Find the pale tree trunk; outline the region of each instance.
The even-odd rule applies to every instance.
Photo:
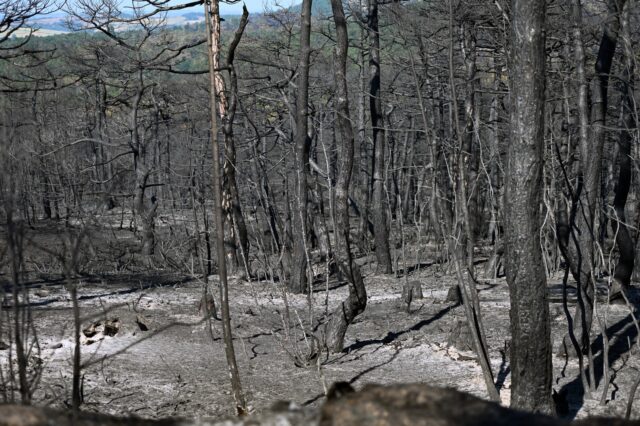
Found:
[[[220,16],[217,6],[212,8],[211,22],[214,44],[212,48],[212,56],[214,68],[214,86],[218,100],[217,106],[221,121],[224,138],[224,153],[223,174],[222,205],[225,222],[229,224],[228,235],[225,246],[230,249],[228,254],[236,268],[240,267],[249,270],[249,244],[245,221],[242,212],[236,177],[236,152],[233,128],[233,123],[237,106],[237,77],[233,63],[236,48],[244,30],[244,26],[240,26],[231,44],[225,65],[230,75],[231,90],[227,92],[224,79],[222,75],[220,55],[221,51],[220,35],[221,31]]]
[[[219,36],[219,20],[213,18],[219,15],[219,7],[218,0],[214,0],[208,3],[204,3],[207,29],[208,52],[210,84],[209,90],[210,94],[210,112],[213,167],[213,182],[215,209],[214,216],[216,231],[216,248],[218,260],[218,268],[223,335],[227,363],[237,414],[241,415],[247,412],[246,400],[243,393],[234,349],[229,306],[226,260],[224,238],[225,240],[222,200],[219,151],[217,134],[218,130],[216,106],[216,78],[215,55],[220,53],[215,47],[219,45],[219,41],[215,38]],[[241,27],[245,26],[248,14],[245,7],[241,22]]]
[[[354,153],[354,136],[350,118],[346,72],[348,38],[346,20],[341,0],[331,0],[332,9],[336,28],[336,45],[334,63],[334,73],[336,81],[336,103],[338,127],[340,136],[338,176],[335,191],[336,261],[344,278],[349,282],[349,296],[332,314],[327,326],[326,343],[328,348],[335,353],[343,350],[344,338],[348,325],[352,323],[356,316],[363,312],[366,306],[367,298],[366,291],[359,267],[354,260],[350,248],[350,229],[348,203],[348,193],[352,173]]]
[[[385,192],[385,175],[384,171],[385,147],[385,132],[382,108],[381,89],[380,54],[380,40],[379,31],[378,0],[367,0],[367,7],[368,11],[367,24],[370,51],[369,56],[369,103],[374,145],[374,157],[372,203],[373,207],[372,218],[375,234],[375,251],[378,267],[384,274],[392,273],[392,265],[389,242],[389,233],[387,219],[387,206]]]
[[[505,181],[505,248],[507,281],[510,289],[510,322],[512,335],[510,360],[512,383],[511,406],[518,409],[549,414],[553,412],[551,394],[552,375],[550,325],[546,286],[546,276],[543,264],[540,242],[542,178],[544,139],[545,67],[545,0],[512,0],[512,40],[510,60],[511,126],[511,140],[508,147]]]

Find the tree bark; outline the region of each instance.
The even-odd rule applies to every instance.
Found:
[[[235,50],[243,33],[247,22],[242,20],[228,51],[225,65],[229,73],[230,89],[227,93],[225,82],[222,75],[220,55],[221,51],[221,27],[219,11],[211,15],[212,23],[212,30],[215,34],[212,49],[212,57],[214,64],[214,86],[218,100],[217,105],[221,120],[221,127],[224,137],[224,149],[222,200],[224,219],[229,225],[228,235],[225,245],[235,267],[239,267],[249,271],[249,243],[246,226],[242,212],[236,176],[236,152],[233,126],[237,105],[237,77],[233,63],[235,54]]]
[[[151,169],[148,165],[147,151],[147,147],[141,140],[138,127],[140,105],[146,88],[144,84],[142,68],[137,71],[138,75],[138,87],[132,103],[131,110],[129,116],[129,122],[131,134],[130,145],[134,154],[135,187],[134,194],[134,211],[142,229],[142,240],[141,253],[146,256],[153,256],[155,245],[155,217],[157,209],[157,205],[154,197],[152,197],[151,205],[148,209],[145,202],[149,178],[151,173]]]
[[[360,225],[360,238],[358,242],[363,252],[368,252],[370,244],[368,233],[375,237],[375,229],[370,219],[370,204],[372,188],[372,171],[370,167],[369,150],[366,134],[365,118],[366,114],[367,82],[368,83],[366,63],[366,51],[365,47],[367,35],[366,30],[362,25],[359,30],[359,40],[360,42],[358,58],[358,62],[360,66],[358,82],[359,89],[357,123],[358,144],[360,152],[360,174],[362,181],[363,195],[361,220]],[[363,0],[359,0],[359,4],[361,11],[363,8]]]
[[[608,0],[608,14],[595,65],[596,77],[592,80],[591,134],[589,135],[588,115],[589,111],[587,91],[588,85],[584,70],[585,58],[581,30],[582,24],[580,0],[574,0],[574,40],[576,53],[576,68],[579,87],[578,92],[578,103],[580,143],[580,169],[575,191],[572,195],[573,199],[572,214],[568,224],[559,220],[558,229],[558,239],[561,250],[570,267],[571,272],[578,285],[578,302],[574,323],[576,327],[575,334],[582,351],[587,348],[590,340],[589,335],[592,325],[595,278],[593,274],[595,266],[595,247],[597,236],[596,208],[598,204],[601,176],[607,106],[608,81],[619,32],[619,14],[626,0]],[[568,334],[563,341],[564,349],[569,350],[573,346]]]
[[[629,24],[629,3],[621,16],[621,36],[624,58],[624,68],[622,82],[622,122],[623,128],[619,136],[618,173],[613,204],[615,215],[612,225],[619,254],[619,258],[614,273],[614,293],[620,291],[626,291],[630,285],[631,277],[633,272],[635,257],[634,244],[626,221],[625,208],[631,183],[631,145],[637,126],[635,115],[634,86],[634,53],[631,43],[631,38]]]
[[[367,0],[367,26],[369,42],[369,105],[372,127],[372,135],[374,143],[374,157],[372,203],[374,207],[372,214],[372,220],[374,224],[375,236],[375,253],[379,268],[383,273],[388,274],[392,272],[392,265],[389,242],[389,233],[387,221],[387,211],[386,207],[384,161],[385,163],[385,134],[381,94],[380,47],[378,5],[377,0]]]
[[[349,296],[332,314],[327,327],[326,342],[328,348],[334,352],[342,352],[344,344],[344,337],[348,326],[352,323],[356,316],[363,312],[366,306],[367,298],[366,291],[359,267],[355,262],[351,253],[350,242],[350,228],[348,198],[349,187],[352,173],[354,153],[354,136],[350,118],[346,70],[348,39],[346,20],[341,0],[331,0],[333,15],[336,28],[336,44],[334,60],[334,72],[336,83],[336,97],[337,121],[340,137],[338,174],[335,192],[336,261],[341,272],[348,282],[349,286]]]
[[[137,166],[136,171],[136,175],[134,199],[134,209],[136,214],[139,219],[142,226],[142,254],[148,256],[153,255],[155,244],[155,218],[158,204],[152,196],[152,205],[148,209],[145,205],[145,194],[151,171],[144,163],[140,162]]]
[[[551,346],[549,312],[546,291],[546,277],[542,259],[539,230],[541,225],[540,215],[544,137],[545,67],[545,0],[512,0],[512,42],[510,60],[511,110],[511,142],[508,147],[507,158],[505,209],[506,274],[510,290],[510,320],[512,337],[510,362],[512,374],[511,407],[533,412],[552,413],[551,387],[552,379]]]
[[[232,225],[231,233],[233,242],[237,241],[238,245],[237,250],[241,256],[235,256],[243,261],[237,263],[238,267],[243,268],[248,278],[252,274],[249,259],[249,242],[247,230],[241,206],[236,176],[237,161],[233,127],[238,101],[238,87],[237,76],[234,65],[235,51],[243,34],[248,21],[248,12],[243,5],[243,13],[240,24],[231,43],[227,54],[226,65],[229,75],[230,85],[228,113],[222,117],[225,146],[225,158],[223,166],[223,204],[228,222]]]
[[[462,45],[466,74],[466,93],[464,105],[465,115],[465,126],[462,137],[463,141],[463,145],[461,149],[464,151],[465,162],[463,165],[467,171],[467,185],[466,192],[468,193],[467,204],[468,205],[470,238],[475,241],[482,218],[479,217],[477,180],[479,156],[478,151],[474,145],[475,136],[477,131],[475,120],[476,116],[476,72],[477,68],[476,63],[476,43],[474,29],[469,26],[472,24],[463,24],[461,29],[462,37]]]
[[[451,100],[452,129],[457,139],[458,146],[453,151],[453,177],[455,188],[454,208],[455,212],[455,223],[448,223],[447,228],[451,234],[446,237],[449,252],[454,258],[454,265],[467,320],[474,346],[483,374],[489,397],[496,402],[500,400],[499,394],[496,388],[488,354],[488,350],[479,301],[478,292],[475,284],[474,261],[474,237],[470,224],[468,188],[470,183],[467,172],[470,160],[470,153],[467,148],[460,125],[454,70],[454,27],[453,22],[454,16],[453,1],[449,0],[449,42],[448,57],[449,85]]]
[[[219,7],[218,0],[204,3],[207,28],[208,54],[209,61],[211,134],[213,165],[214,213],[214,218],[216,229],[216,248],[218,260],[218,272],[220,283],[220,299],[222,319],[223,337],[225,348],[225,352],[237,414],[241,415],[247,412],[246,403],[242,388],[234,350],[228,296],[228,287],[224,237],[224,228],[219,151],[217,134],[218,130],[216,104],[216,71],[214,57],[216,53],[217,37],[220,31],[215,28],[216,22],[219,27],[219,21],[213,18],[219,15]],[[244,8],[243,21],[247,19],[247,12]]]
[[[309,174],[309,158],[311,141],[308,134],[308,101],[309,83],[311,16],[312,0],[303,0],[302,6],[300,44],[298,71],[296,107],[296,120],[295,143],[297,170],[297,185],[294,199],[293,224],[294,234],[293,251],[290,275],[288,286],[289,290],[296,293],[304,293],[307,288],[307,241],[308,229],[307,211],[308,197],[307,178]]]

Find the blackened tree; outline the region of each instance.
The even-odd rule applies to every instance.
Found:
[[[507,281],[510,289],[510,320],[512,336],[511,351],[512,390],[511,407],[530,411],[552,413],[551,394],[552,369],[549,312],[546,291],[546,276],[543,264],[539,235],[542,182],[544,136],[545,66],[545,41],[544,26],[546,13],[544,0],[512,0],[512,39],[510,65],[511,113],[511,141],[508,148],[507,159],[505,206],[505,243]]]

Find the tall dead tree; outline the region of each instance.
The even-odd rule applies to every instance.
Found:
[[[446,239],[447,246],[450,254],[454,257],[454,264],[461,296],[473,343],[483,375],[489,396],[494,401],[500,401],[499,393],[496,388],[488,353],[488,349],[477,289],[475,284],[474,261],[474,241],[468,202],[470,198],[468,195],[470,183],[469,178],[472,173],[467,173],[471,159],[471,152],[472,139],[466,139],[460,126],[454,68],[454,13],[453,0],[449,0],[449,41],[448,58],[449,84],[453,125],[458,145],[454,152],[453,162],[455,193],[455,222],[446,223],[451,233]],[[467,135],[472,138],[471,134]]]
[[[546,276],[543,264],[540,242],[542,178],[544,143],[545,64],[545,0],[512,0],[512,19],[510,63],[511,116],[510,143],[508,147],[505,183],[505,239],[506,271],[510,292],[510,321],[512,337],[510,362],[512,374],[511,407],[535,412],[552,413],[551,389],[552,373],[549,312],[546,291]]]
[[[309,160],[311,141],[308,132],[309,71],[311,47],[310,43],[311,25],[311,16],[312,0],[302,0],[300,43],[297,86],[296,109],[295,142],[297,174],[296,196],[294,201],[293,222],[294,233],[293,252],[288,288],[294,292],[301,293],[305,291],[307,286],[307,236],[308,232],[307,225],[307,212],[308,196],[307,179],[310,169]]]
[[[385,138],[384,117],[382,109],[380,60],[380,42],[378,0],[367,0],[367,17],[366,24],[369,42],[369,105],[374,145],[374,151],[372,193],[372,221],[374,225],[375,237],[375,252],[378,266],[383,273],[392,273],[392,264],[389,243],[389,232],[388,228],[385,189]]]
[[[579,137],[580,166],[576,186],[571,195],[572,201],[571,214],[567,221],[561,214],[558,221],[558,240],[561,250],[578,285],[578,303],[574,320],[577,343],[580,350],[585,351],[589,345],[589,336],[593,319],[593,305],[596,277],[594,276],[597,238],[597,208],[600,202],[600,189],[608,96],[609,77],[617,43],[620,26],[619,15],[627,0],[608,0],[607,5],[608,11],[595,65],[595,75],[591,83],[591,106],[588,102],[588,80],[584,70],[586,62],[581,31],[582,23],[581,14],[582,7],[579,0],[574,0],[573,7],[573,32],[578,90]],[[569,333],[563,340],[563,350],[573,353],[574,346]],[[618,204],[622,203],[623,199],[619,197]],[[591,116],[589,125],[589,110]]]
[[[243,414],[247,412],[246,402],[243,393],[235,355],[231,325],[228,295],[228,287],[224,236],[224,213],[222,203],[222,194],[218,140],[218,120],[216,108],[216,62],[215,57],[219,52],[216,47],[220,43],[216,39],[220,33],[220,20],[218,0],[204,2],[207,31],[209,69],[210,85],[209,89],[210,95],[210,106],[211,134],[213,165],[214,219],[216,230],[216,247],[218,262],[218,268],[223,335],[226,357],[237,414]],[[248,18],[248,11],[244,8],[239,31],[240,36]]]
[[[158,205],[154,196],[147,203],[147,190],[149,186],[149,179],[152,172],[152,166],[147,145],[143,143],[140,135],[139,120],[142,99],[145,93],[150,87],[149,83],[145,83],[143,70],[141,67],[136,73],[135,81],[137,82],[136,88],[129,116],[131,137],[129,143],[134,155],[135,182],[134,199],[133,205],[135,213],[141,225],[142,243],[141,253],[148,256],[154,254],[155,240],[155,219]]]
[[[348,195],[352,173],[354,156],[354,135],[350,117],[348,97],[347,72],[348,37],[346,20],[343,7],[342,0],[331,0],[334,21],[336,28],[336,45],[334,59],[334,72],[336,83],[336,107],[337,121],[340,138],[338,175],[335,190],[336,263],[349,285],[349,296],[333,313],[327,327],[326,343],[329,349],[336,353],[342,351],[344,338],[348,325],[352,323],[356,316],[363,312],[366,306],[367,298],[366,291],[359,267],[355,262],[352,255],[350,245],[350,229]]]
[[[222,205],[225,221],[229,224],[228,237],[225,244],[235,267],[249,269],[249,243],[245,221],[242,211],[236,177],[236,151],[233,127],[237,104],[237,77],[233,63],[236,47],[244,30],[244,26],[240,27],[236,36],[230,46],[224,67],[229,72],[230,90],[227,90],[222,73],[222,66],[220,58],[221,50],[221,39],[220,34],[221,28],[220,17],[219,13],[212,16],[212,30],[217,33],[214,38],[216,44],[212,49],[215,73],[215,84],[218,112],[220,116],[224,138],[224,152],[222,192]]]
[[[612,225],[619,254],[619,258],[614,271],[614,291],[626,291],[630,285],[635,259],[634,243],[626,223],[625,208],[630,188],[632,172],[631,153],[632,142],[637,128],[634,94],[635,86],[634,81],[635,63],[629,24],[630,3],[627,3],[625,10],[621,14],[621,39],[623,51],[622,95],[621,104],[621,116],[622,128],[618,141],[618,172],[613,203],[615,215]]]
[[[465,163],[463,167],[467,170],[467,208],[469,216],[469,236],[471,244],[473,244],[482,220],[478,204],[479,193],[478,184],[478,175],[479,153],[474,142],[478,132],[476,120],[476,115],[479,111],[476,105],[477,77],[475,29],[472,24],[464,22],[461,26],[461,42],[466,73],[466,94],[464,103],[465,119],[464,130],[462,136],[463,144],[461,148],[464,154]]]

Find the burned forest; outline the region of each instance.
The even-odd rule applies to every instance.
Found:
[[[631,425],[640,423],[640,403],[635,403],[640,380],[640,157],[636,79],[640,70],[640,5],[634,0],[313,0],[292,1],[148,0],[0,0],[0,425],[512,425]]]

